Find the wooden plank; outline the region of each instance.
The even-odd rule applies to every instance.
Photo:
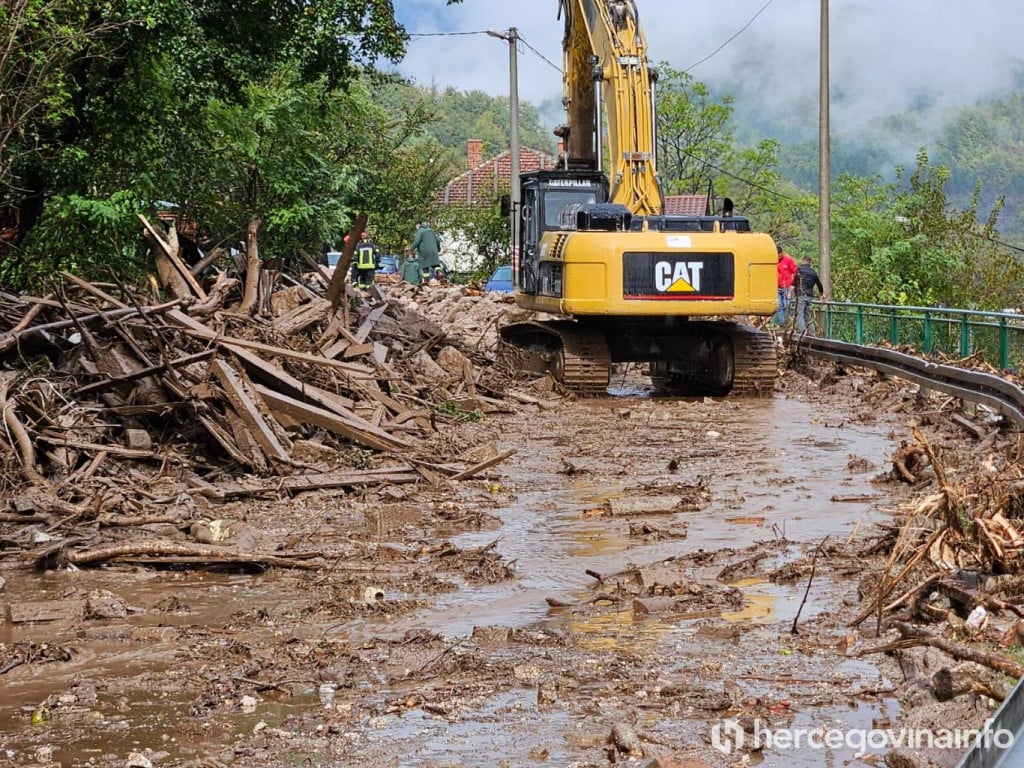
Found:
[[[308,403],[333,413],[353,427],[401,447],[412,447],[409,443],[373,426],[369,421],[360,417],[342,404],[339,398],[314,387],[305,384],[281,369],[275,368],[256,356],[239,349],[232,350],[254,378],[287,396],[299,401]]]
[[[204,340],[217,342],[226,346],[236,353],[240,350],[251,350],[270,356],[280,357],[332,368],[351,375],[355,379],[373,377],[375,372],[372,368],[363,365],[332,360],[319,355],[301,352],[285,348],[223,335],[179,311],[173,310],[167,313],[168,318],[183,328],[189,334]]]
[[[460,480],[469,478],[503,461],[516,453],[518,449],[508,449],[491,458],[478,463],[463,471],[451,477],[452,480]]]
[[[607,504],[608,513],[612,516],[628,516],[658,514],[671,514],[688,508],[684,497],[676,495],[666,495],[662,496],[646,496],[608,499]]]
[[[254,464],[254,459],[242,451],[222,427],[210,417],[206,415],[199,415],[198,418],[206,430],[227,453],[232,459],[244,466],[252,467]],[[261,461],[263,460],[262,453],[259,457]]]
[[[346,339],[338,339],[326,349],[323,350],[323,355],[327,358],[333,359],[336,358],[351,346],[351,342]]]
[[[342,355],[344,359],[370,354],[374,351],[374,343],[363,343],[356,345],[348,345]]]
[[[355,335],[356,342],[361,344],[365,342],[377,321],[384,315],[388,306],[387,301],[371,311],[360,326]]]
[[[272,429],[263,416],[255,400],[255,393],[248,392],[242,377],[223,360],[215,360],[210,363],[210,368],[220,382],[231,405],[252,433],[255,440],[269,457],[287,463],[290,458],[287,450],[280,442]]]
[[[373,342],[373,352],[374,360],[381,366],[386,366],[387,357],[389,353],[389,348],[385,345],[379,342]]]
[[[408,443],[399,438],[395,438],[373,427],[370,422],[366,422],[375,433],[372,433],[359,427],[331,412],[305,403],[274,391],[257,383],[256,388],[269,408],[280,411],[294,418],[329,430],[361,445],[383,451],[393,450],[400,447],[408,447]]]

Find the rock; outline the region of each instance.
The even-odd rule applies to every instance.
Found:
[[[97,590],[89,593],[86,601],[85,614],[86,619],[103,619],[122,618],[126,617],[128,612],[126,604],[114,594],[106,590]]]
[[[640,740],[633,727],[629,724],[620,722],[613,727],[608,739],[609,743],[613,744],[618,751],[636,757],[643,757],[645,754]]]
[[[124,765],[127,768],[153,768],[152,762],[145,756],[137,752],[133,752],[129,754]]]
[[[256,549],[258,544],[257,538],[245,524],[237,521],[222,519],[208,520],[204,519],[198,521],[191,526],[190,531],[191,536],[202,544],[231,544],[241,549]]]
[[[507,627],[497,626],[475,626],[472,632],[472,638],[478,645],[494,647],[507,645],[511,638],[511,629]]]
[[[140,429],[124,429],[124,442],[126,447],[133,450],[152,450],[153,445],[151,436],[148,431]]]
[[[437,358],[437,363],[454,377],[462,377],[466,364],[472,365],[468,359],[454,347],[450,346],[445,346],[439,352]]]

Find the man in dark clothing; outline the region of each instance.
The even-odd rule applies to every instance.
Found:
[[[354,260],[357,272],[356,281],[359,287],[368,288],[373,284],[375,272],[379,262],[379,251],[372,240],[362,233],[360,241],[357,245]]]
[[[800,334],[804,333],[811,320],[812,303],[814,299],[814,290],[816,286],[822,300],[826,299],[823,286],[818,274],[812,265],[810,257],[804,257],[801,264],[798,268],[794,280],[796,299],[796,332]]]

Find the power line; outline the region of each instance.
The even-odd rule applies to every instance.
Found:
[[[775,1],[773,0],[768,0],[762,8],[756,12],[746,24],[710,54],[684,70],[684,73],[688,73],[693,69],[712,58],[751,26],[754,21],[762,13]]]
[[[477,30],[475,31],[461,31],[426,33],[409,33],[408,38],[441,37],[454,36],[491,35],[492,31],[484,30]],[[521,43],[535,55],[561,74],[562,69],[551,61],[522,37],[521,35],[517,34],[517,40]]]
[[[560,67],[556,65],[548,59],[536,49],[527,42],[521,35],[517,35],[517,39],[527,48],[537,56],[561,74],[563,73]]]
[[[426,33],[409,33],[408,38],[427,37],[463,36],[474,35],[485,35],[489,33],[485,30],[479,30],[477,31],[456,31],[448,32]]]

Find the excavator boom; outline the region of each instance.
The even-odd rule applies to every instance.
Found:
[[[634,215],[657,215],[663,211],[663,202],[656,170],[655,141],[654,82],[647,58],[647,44],[639,23],[638,11],[634,0],[562,0],[561,9],[565,16],[564,55],[564,99],[569,123],[564,131],[569,156],[578,167],[602,171],[602,145],[606,143],[611,150],[607,162],[611,184],[609,202],[625,205]],[[608,114],[606,126],[601,116]]]

